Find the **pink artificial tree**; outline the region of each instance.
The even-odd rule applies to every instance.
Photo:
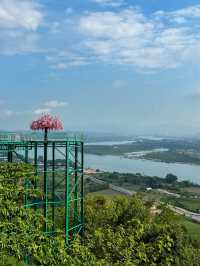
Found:
[[[33,130],[44,130],[44,141],[47,141],[48,139],[48,131],[51,130],[63,130],[63,126],[61,120],[59,118],[51,116],[50,114],[44,114],[37,120],[35,120],[31,123],[30,128]]]
[[[47,168],[48,161],[47,157],[48,141],[48,131],[51,130],[62,130],[63,128],[62,122],[56,117],[54,117],[49,114],[43,114],[39,119],[32,122],[30,126],[31,129],[34,130],[44,130],[44,192],[45,196],[44,209],[44,215],[45,219],[49,218],[48,217],[48,210],[47,212],[48,206],[48,181]],[[46,220],[44,225],[44,229],[46,233],[48,230],[48,225],[47,220]]]

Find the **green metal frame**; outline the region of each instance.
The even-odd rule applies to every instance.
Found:
[[[78,234],[82,235],[84,231],[84,188],[83,184],[84,180],[84,145],[83,140],[74,138],[63,140],[32,140],[28,141],[0,140],[0,161],[7,162],[25,162],[33,165],[34,175],[39,176],[39,180],[37,183],[31,184],[27,178],[24,185],[27,189],[32,184],[36,188],[42,189],[44,194],[42,199],[38,199],[36,202],[32,202],[28,194],[25,195],[24,203],[26,208],[34,207],[36,211],[43,209],[45,219],[44,228],[44,232],[48,234],[55,235],[62,229],[66,244],[76,235]],[[58,218],[60,219],[63,228],[57,228]],[[41,160],[41,156],[43,156],[43,160]]]

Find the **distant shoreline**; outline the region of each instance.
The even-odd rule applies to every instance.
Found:
[[[93,155],[98,156],[104,157],[105,156],[112,156],[126,159],[133,160],[139,160],[148,161],[164,163],[169,164],[180,164],[185,165],[183,164],[190,165],[200,166],[200,161],[199,163],[183,161],[171,161],[173,160],[169,161],[160,159],[147,158],[142,156],[141,157],[137,156],[130,157],[122,154],[105,154],[93,152],[85,152],[85,154]]]

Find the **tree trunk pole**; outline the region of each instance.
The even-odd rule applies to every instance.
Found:
[[[44,137],[44,214],[45,222],[44,231],[47,232],[48,230],[48,225],[47,221],[48,217],[48,172],[47,174],[48,166],[48,161],[47,157],[48,149],[48,128],[45,128]]]

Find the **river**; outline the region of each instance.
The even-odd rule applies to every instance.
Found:
[[[87,154],[85,156],[85,166],[106,171],[115,171],[123,173],[139,173],[151,176],[155,176],[164,177],[169,173],[173,173],[175,175],[179,177],[179,180],[188,180],[195,183],[200,184],[200,166],[187,164],[177,163],[166,163],[148,160],[138,159],[130,159],[117,156],[109,156],[111,155],[102,156]]]
[[[200,184],[200,166],[180,163],[167,163],[155,161],[139,159],[137,158],[126,158],[118,156],[113,156],[109,155],[101,156],[90,154],[85,154],[84,159],[85,157],[85,168],[99,169],[103,171],[111,171],[111,172],[115,171],[123,173],[139,173],[150,176],[154,176],[165,177],[169,172],[177,176],[178,176],[179,180],[188,180],[194,183]],[[103,142],[91,143],[94,145],[116,145],[129,143],[135,141],[111,142]],[[56,158],[65,158],[58,153],[56,153]],[[43,155],[42,151],[38,150],[38,155]],[[31,152],[31,157],[33,156],[33,152]],[[52,157],[49,153],[49,159]]]
[[[139,159],[137,158],[131,158],[131,159],[118,156],[109,156],[111,155],[101,156],[89,154],[85,154],[85,166],[105,171],[115,171],[123,173],[139,173],[150,176],[154,176],[165,177],[169,172],[177,176],[178,176],[179,180],[188,180],[195,183],[200,184],[200,166],[180,163],[167,163],[155,161]],[[106,142],[100,142],[92,143],[92,145],[116,145],[129,143],[136,141],[134,140],[130,141]]]

